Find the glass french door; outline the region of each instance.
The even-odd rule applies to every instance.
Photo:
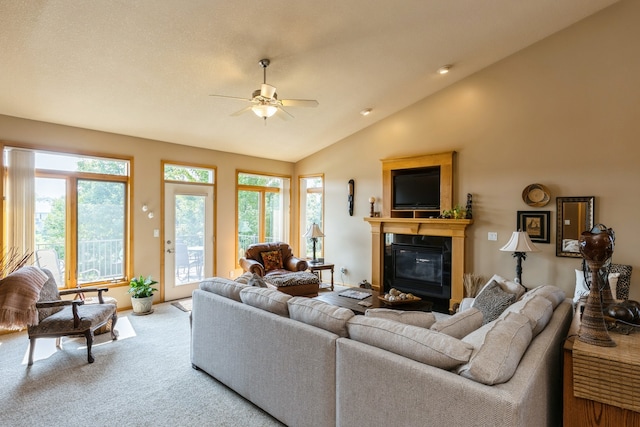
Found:
[[[212,185],[169,183],[165,183],[164,258],[164,300],[171,300],[189,297],[202,279],[213,275],[214,245],[214,194]]]

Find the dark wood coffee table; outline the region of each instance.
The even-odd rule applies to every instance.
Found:
[[[353,290],[370,294],[370,296],[360,300],[339,295],[345,291],[326,292],[322,292],[315,298],[333,305],[350,309],[357,314],[363,314],[368,308],[391,308],[408,311],[431,311],[433,305],[432,302],[423,300],[399,305],[389,306],[385,304],[378,298],[379,292],[370,289],[360,288],[351,288]],[[371,306],[365,306],[357,304],[362,301],[369,302]]]

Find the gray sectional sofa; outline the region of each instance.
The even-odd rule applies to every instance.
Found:
[[[308,298],[291,296],[269,289],[252,287],[221,278],[212,278],[203,281],[193,295],[191,360],[193,367],[204,371],[289,426],[546,426],[561,425],[561,348],[573,314],[572,301],[558,296],[558,288],[551,287],[555,301],[551,310],[544,292],[531,296],[546,314],[531,317],[521,302],[513,305],[500,318],[470,331],[450,326],[456,318],[444,319],[449,325],[442,328],[443,320],[425,328],[375,316],[355,316],[351,311]],[[500,324],[513,332],[512,337],[524,344],[523,355],[503,356],[500,349],[487,354],[490,341],[504,342],[509,332],[498,331]],[[460,338],[444,334],[448,329],[465,334]],[[454,317],[478,318],[470,310]],[[514,372],[507,372],[508,380],[500,379],[510,362]]]

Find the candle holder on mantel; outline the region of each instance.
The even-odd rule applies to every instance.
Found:
[[[590,290],[581,320],[581,324],[578,335],[579,341],[598,346],[612,347],[616,345],[609,335],[604,319],[602,305],[603,301],[611,301],[612,297],[608,281],[602,278],[599,272],[611,259],[614,249],[615,234],[613,230],[601,224],[597,224],[589,231],[583,232],[579,239],[579,248],[590,269],[591,283]]]
[[[374,217],[375,216],[374,207],[376,199],[374,196],[372,196],[369,198],[370,208],[370,217]]]

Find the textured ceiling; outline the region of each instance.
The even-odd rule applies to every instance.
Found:
[[[258,2],[247,0],[113,0],[89,1],[3,0],[0,4],[0,114],[268,158],[297,161],[352,134],[365,127],[609,5],[617,0],[545,0],[525,1],[503,0],[332,0],[314,1],[269,0]],[[241,101],[207,96],[214,93],[249,98],[262,82],[261,58],[271,59],[266,81],[276,87],[280,98],[318,99],[318,108],[288,108],[296,118],[286,121],[274,116],[265,122],[250,112],[237,116],[230,116],[247,105]],[[454,64],[452,72],[443,77],[435,72],[443,64]],[[363,108],[374,108],[367,118],[358,114]]]

